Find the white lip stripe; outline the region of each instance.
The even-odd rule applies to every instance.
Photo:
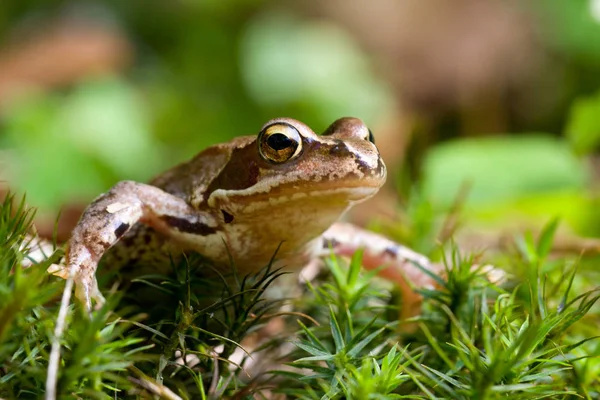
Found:
[[[251,212],[262,209],[266,207],[306,197],[326,197],[337,194],[347,194],[347,196],[352,203],[365,200],[371,197],[377,193],[379,189],[378,187],[359,187],[349,188],[336,188],[324,190],[317,190],[291,193],[289,196],[272,196],[263,201],[256,200],[251,204],[247,204],[244,211]],[[212,193],[208,200],[209,207],[216,207],[218,199],[226,202],[230,198],[234,196],[249,196],[257,194],[249,189],[238,191],[231,191],[219,189]]]

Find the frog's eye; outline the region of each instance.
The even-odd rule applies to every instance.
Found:
[[[277,123],[268,126],[260,132],[257,138],[260,155],[266,160],[275,163],[282,163],[292,159],[301,153],[302,145],[302,140],[298,131],[290,125],[282,123]]]

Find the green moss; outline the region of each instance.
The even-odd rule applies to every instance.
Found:
[[[501,287],[489,282],[470,257],[464,257],[453,247],[446,248],[448,275],[436,289],[420,290],[424,298],[423,313],[406,321],[398,321],[400,304],[397,296],[371,274],[361,273],[361,256],[358,252],[348,265],[333,257],[327,260],[329,274],[303,287],[303,293],[291,300],[266,300],[263,291],[280,280],[281,273],[267,268],[255,276],[200,279],[197,269],[208,268],[207,261],[195,256],[174,267],[172,276],[142,276],[135,285],[159,291],[163,296],[160,315],[144,312],[153,306],[130,301],[137,288],[111,289],[107,304],[88,318],[77,304],[69,306],[67,330],[61,339],[62,349],[57,388],[59,398],[147,398],[150,393],[167,398],[263,398],[274,391],[300,399],[375,399],[414,398],[490,399],[597,398],[600,389],[597,335],[598,314],[592,309],[600,294],[596,291],[573,290],[590,285],[574,280],[576,268],[565,260],[549,259],[556,220],[547,226],[537,242],[527,235],[517,240],[518,251],[502,255],[525,272],[519,282],[510,281]],[[16,268],[23,256],[18,244],[26,238],[32,213],[8,198],[0,211],[0,269],[0,397],[8,399],[44,397],[50,345],[64,281],[44,271],[59,253],[46,262],[27,269]],[[279,311],[283,302],[291,304],[293,312]],[[239,349],[250,344],[246,353]]]

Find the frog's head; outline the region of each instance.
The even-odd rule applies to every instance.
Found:
[[[289,118],[278,118],[267,122],[256,137],[242,138],[232,150],[228,162],[209,186],[204,194],[208,206],[212,208],[218,207],[230,215],[245,214],[256,212],[272,214],[286,212],[303,213],[317,209],[337,212],[337,217],[350,206],[374,195],[386,180],[386,168],[374,143],[373,135],[362,121],[356,118],[342,118],[334,122],[322,135],[318,136],[305,124]]]
[[[292,119],[280,118],[269,121],[263,126],[258,135],[238,138],[231,142],[205,150],[214,158],[201,154],[201,160],[217,159],[221,160],[211,179],[192,194],[191,204],[200,209],[209,210],[222,221],[219,231],[225,234],[231,254],[250,265],[264,265],[265,248],[274,250],[281,243],[280,255],[285,257],[321,234],[351,206],[374,195],[384,183],[386,178],[386,168],[374,143],[372,134],[361,120],[354,118],[342,118],[333,123],[322,135],[318,136],[304,124]],[[217,164],[211,162],[203,167],[212,168]]]

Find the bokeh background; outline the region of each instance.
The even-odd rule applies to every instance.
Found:
[[[557,246],[596,252],[600,233],[600,206],[597,198],[600,134],[600,0],[485,0],[376,0],[282,1],[256,0],[6,1],[0,8],[0,177],[2,188],[27,193],[28,204],[39,208],[38,229],[50,235],[60,209],[59,237],[65,238],[86,203],[121,179],[146,180],[208,146],[239,135],[255,134],[268,119],[282,115],[302,120],[319,133],[340,116],[358,116],[369,124],[391,172],[388,187],[378,199],[352,216],[359,221],[399,221],[399,235],[419,249],[434,246],[440,230],[463,226],[457,237],[471,248],[496,248],[515,231],[538,228],[555,216],[562,220]],[[448,214],[460,217],[449,225]]]

